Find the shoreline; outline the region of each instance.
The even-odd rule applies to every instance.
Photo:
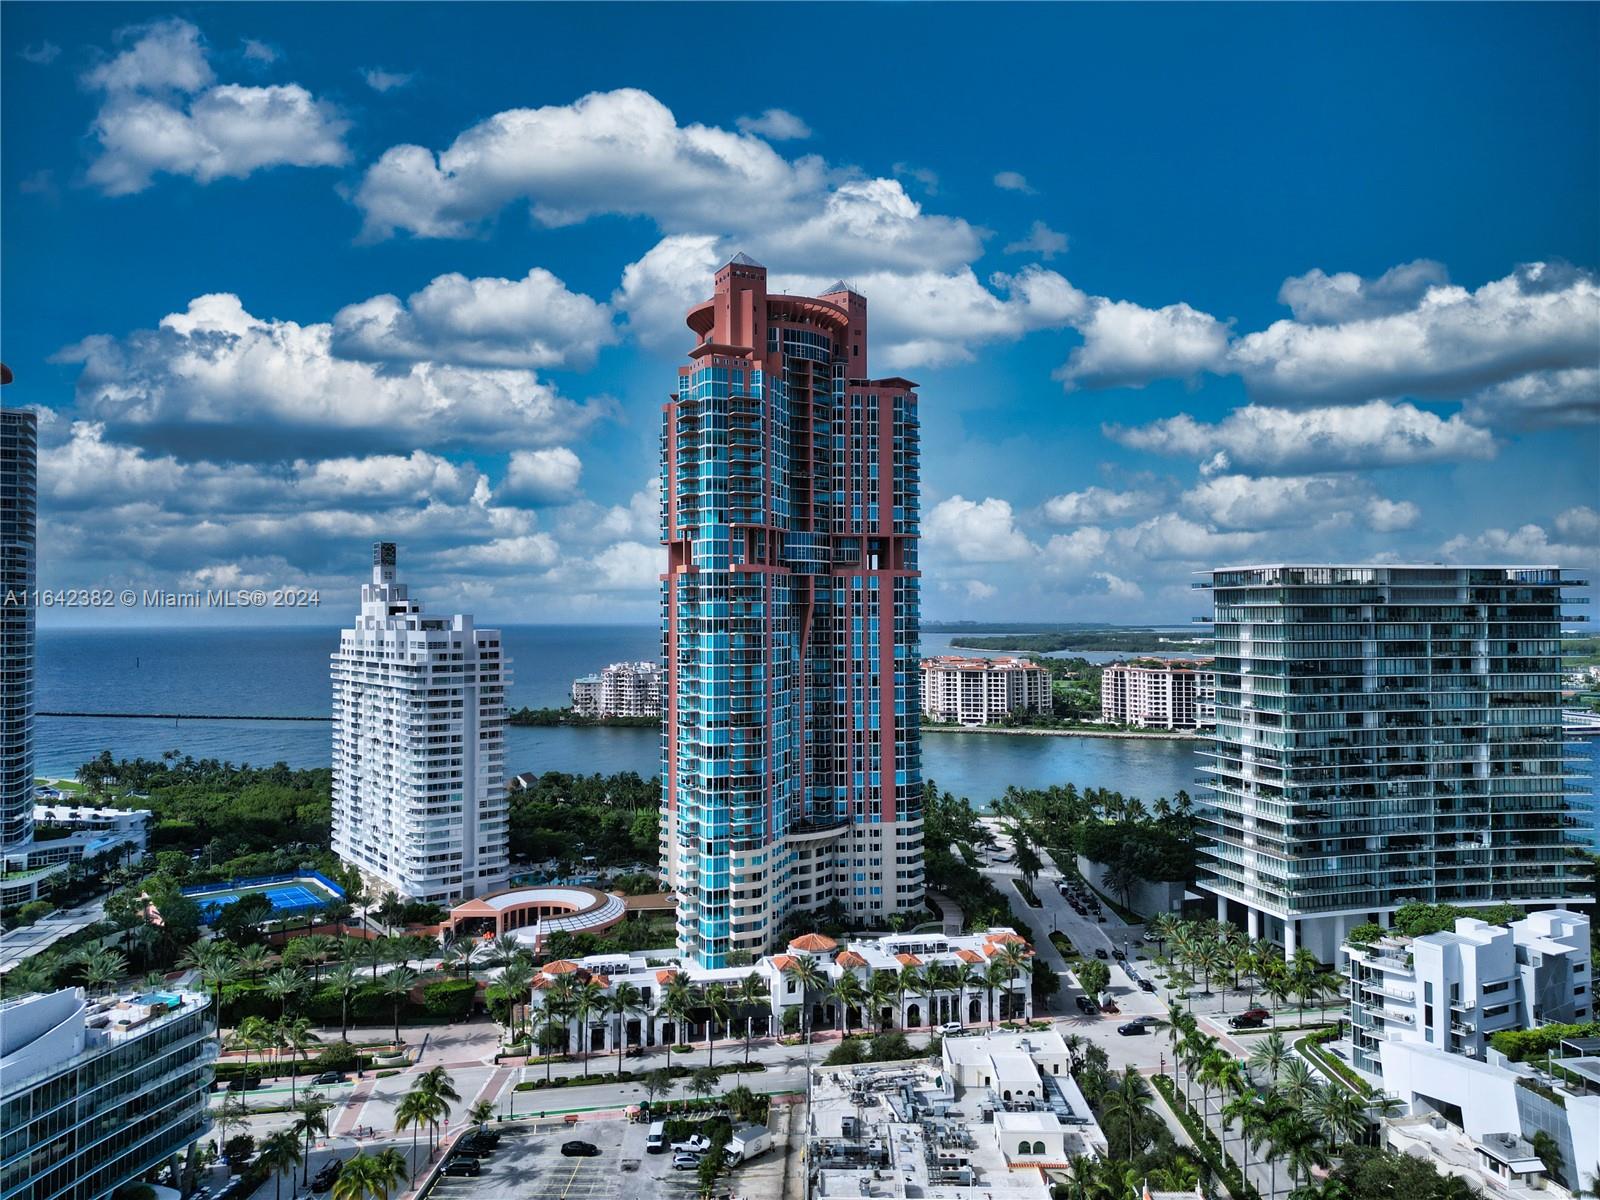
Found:
[[[1013,736],[1059,736],[1161,741],[1169,740],[1184,741],[1206,741],[1205,735],[1193,733],[1171,731],[1151,732],[1135,732],[1108,730],[985,726],[925,725],[920,726],[923,733],[975,734]]]

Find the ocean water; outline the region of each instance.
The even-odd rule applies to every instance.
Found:
[[[38,709],[45,711],[173,713],[266,716],[318,716],[329,712],[328,658],[337,643],[337,629],[40,630],[38,644]],[[1011,786],[1032,787],[1071,782],[1081,787],[1111,787],[1150,801],[1194,786],[1196,742],[1178,741],[928,733],[923,740],[924,775],[943,787],[983,804]],[[36,735],[38,773],[65,777],[105,749],[115,756],[157,758],[170,749],[191,757],[257,764],[283,761],[294,767],[326,766],[330,756],[329,726],[323,722],[217,721],[40,717]],[[502,626],[504,648],[513,661],[512,706],[565,705],[571,679],[617,660],[657,657],[658,633],[651,625]],[[507,772],[657,772],[660,734],[651,729],[510,727],[507,732]],[[950,653],[950,634],[929,634],[922,640],[925,654]]]

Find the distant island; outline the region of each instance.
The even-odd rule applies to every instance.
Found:
[[[659,716],[594,716],[578,713],[572,708],[543,708],[535,709],[524,707],[507,711],[506,721],[513,726],[634,727],[657,728],[661,722]]]
[[[1209,656],[1214,642],[1208,635],[1185,639],[1181,634],[1162,633],[1152,629],[1126,629],[1105,628],[1100,629],[1054,632],[1024,632],[995,635],[959,635],[951,639],[952,646],[967,649],[1036,653],[1053,653],[1063,651],[1103,651],[1135,654],[1157,652],[1188,653]]]

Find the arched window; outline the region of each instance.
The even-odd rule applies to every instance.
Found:
[[[1045,1153],[1045,1146],[1042,1140],[1033,1142],[1032,1155],[1041,1156]]]
[[[1030,1148],[1030,1143],[1026,1140],[1022,1140],[1019,1144],[1017,1152],[1019,1156],[1029,1155],[1031,1153]]]

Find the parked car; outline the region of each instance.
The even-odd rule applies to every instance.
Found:
[[[346,1076],[340,1072],[336,1071],[329,1071],[316,1076],[312,1081],[312,1085],[328,1085],[346,1082]]]
[[[940,1028],[941,1035],[960,1035],[966,1030],[962,1022],[954,1021],[943,1023]]]
[[[1112,957],[1119,961],[1126,961],[1126,953],[1121,949],[1119,948],[1112,951]]]
[[[600,1151],[598,1147],[592,1143],[579,1140],[564,1142],[561,1148],[562,1156],[575,1157],[586,1157],[599,1155]]]
[[[1156,989],[1154,984],[1151,980],[1144,978],[1140,978],[1137,982],[1140,989],[1146,992],[1154,993]]]
[[[1080,995],[1075,997],[1076,1005],[1080,1011],[1088,1015],[1092,1015],[1097,1014],[1098,1010],[1094,1002],[1086,996]]]
[[[1118,1034],[1125,1036],[1133,1036],[1146,1034],[1149,1030],[1143,1020],[1134,1020],[1118,1026]]]
[[[1260,1007],[1255,1007],[1246,1010],[1238,1015],[1248,1018],[1259,1019],[1262,1023],[1270,1019],[1271,1013],[1267,1009]]]
[[[470,1135],[459,1141],[457,1148],[458,1152],[476,1157],[481,1157],[492,1155],[496,1148],[496,1142]]]
[[[1236,1029],[1259,1028],[1265,1025],[1265,1019],[1245,1014],[1240,1014],[1229,1018],[1229,1025]]]
[[[1097,948],[1094,952],[1097,959],[1104,960],[1108,960],[1108,955],[1106,950],[1102,948]]]
[[[478,1159],[469,1157],[454,1157],[443,1167],[443,1175],[458,1177],[476,1177],[481,1175],[482,1168]]]
[[[674,1155],[672,1166],[674,1170],[698,1170],[701,1159],[699,1155],[683,1153]]]

